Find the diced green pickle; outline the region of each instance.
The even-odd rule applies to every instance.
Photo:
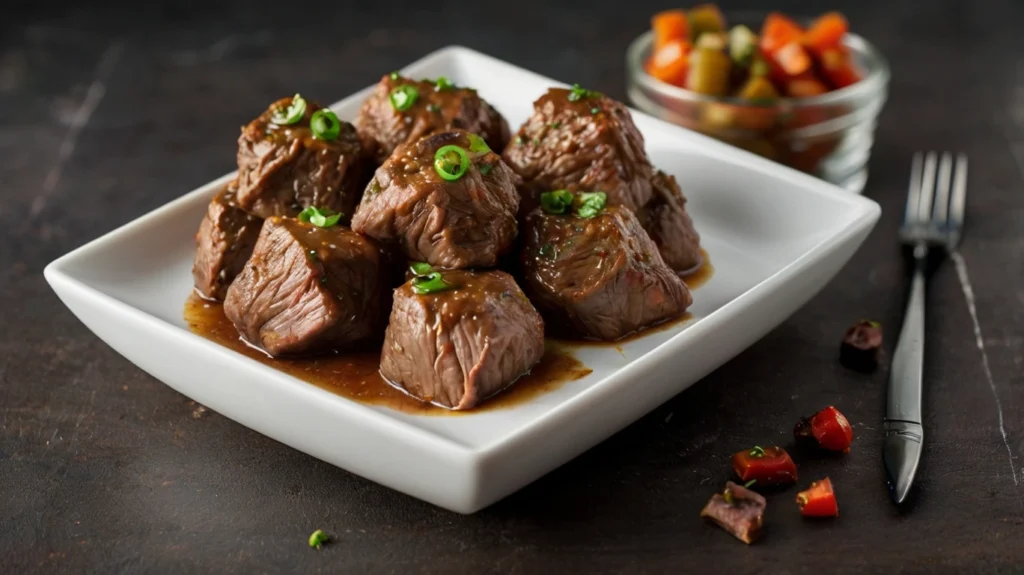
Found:
[[[726,24],[723,16],[720,10],[713,4],[703,4],[693,8],[688,12],[687,19],[688,20],[691,42],[695,44],[702,34],[706,32],[726,32]]]
[[[731,62],[730,58],[722,51],[705,48],[695,50],[691,57],[691,63],[687,78],[686,88],[699,93],[716,96],[723,96],[727,94],[728,90]]]
[[[729,50],[734,64],[743,67],[748,67],[752,62],[758,42],[757,36],[748,28],[742,25],[737,25],[732,28],[729,34]]]

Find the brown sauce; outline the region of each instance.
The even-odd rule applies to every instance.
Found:
[[[714,275],[714,269],[709,254],[701,247],[700,252],[702,256],[702,263],[694,272],[681,276],[681,278],[690,290],[695,290],[705,284]]]
[[[468,411],[452,411],[419,401],[388,384],[379,374],[380,352],[375,350],[304,359],[275,359],[241,341],[235,328],[226,317],[220,303],[206,301],[193,294],[186,300],[184,317],[191,331],[241,354],[307,382],[347,398],[371,405],[380,405],[406,413],[454,416],[510,408],[556,389],[568,382],[578,380],[593,372],[568,352],[561,349],[557,343],[550,341],[542,359],[531,371],[506,390],[486,401],[478,407]]]

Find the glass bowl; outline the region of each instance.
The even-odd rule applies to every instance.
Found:
[[[861,37],[847,33],[844,42],[864,76],[862,80],[850,86],[818,96],[798,99],[783,98],[767,105],[758,105],[734,98],[704,95],[660,81],[646,73],[643,66],[651,51],[654,33],[649,31],[632,42],[627,51],[627,94],[637,108],[656,117],[699,132],[818,177],[859,194],[867,182],[867,169],[878,115],[886,102],[890,73],[887,63],[878,51]],[[760,22],[749,18],[742,18],[738,23]]]

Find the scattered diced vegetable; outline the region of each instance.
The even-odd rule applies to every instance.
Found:
[[[725,51],[728,46],[728,37],[725,33],[708,32],[701,35],[694,45],[695,49],[712,49],[718,51]]]
[[[727,95],[731,62],[729,58],[724,52],[708,48],[693,51],[686,82],[686,88],[699,93],[717,96]]]
[[[799,42],[793,41],[782,46],[773,53],[772,57],[784,73],[788,76],[798,76],[810,70],[811,64],[811,60],[806,51]]]
[[[827,450],[842,452],[848,452],[853,441],[853,430],[846,417],[833,406],[828,406],[809,418],[802,418],[794,428],[794,432],[797,442],[817,446]]]
[[[852,62],[847,50],[842,46],[836,46],[821,51],[819,56],[822,72],[835,89],[841,89],[856,83],[861,79],[860,74]]]
[[[756,446],[751,449],[738,452],[732,458],[733,469],[737,476],[744,482],[756,480],[758,486],[785,485],[797,482],[797,470],[795,464],[789,455],[783,448],[775,446],[766,448]]]
[[[654,15],[651,20],[652,28],[654,32],[654,45],[656,50],[671,41],[687,41],[689,38],[689,30],[686,13],[682,10],[668,10]]]
[[[760,40],[760,48],[765,54],[772,56],[781,48],[791,43],[800,41],[803,31],[798,24],[791,19],[777,12],[773,12],[767,16],[762,29]]]
[[[875,321],[861,320],[849,328],[844,335],[840,350],[840,363],[850,369],[863,372],[871,372],[877,368],[883,341],[882,325]]]
[[[816,19],[803,35],[802,42],[807,48],[817,53],[829,48],[840,45],[848,30],[848,24],[844,16],[837,12],[829,12]]]
[[[752,76],[746,83],[741,90],[739,96],[743,99],[758,103],[768,103],[778,98],[778,93],[769,79],[763,76]]]
[[[734,64],[743,67],[748,67],[752,63],[755,52],[757,50],[758,38],[748,27],[741,25],[737,25],[732,28],[729,33],[728,42],[730,54]]]
[[[724,16],[716,5],[712,4],[703,4],[693,8],[689,11],[688,18],[690,36],[691,42],[695,42],[699,39],[701,35],[707,32],[722,32],[726,31],[726,24]]]
[[[766,507],[766,499],[761,495],[733,482],[729,481],[722,493],[717,493],[712,496],[701,512],[700,517],[709,519],[741,541],[750,545],[760,537],[763,524],[763,518]]]
[[[678,39],[669,41],[656,50],[652,58],[648,61],[647,72],[652,76],[664,82],[676,85],[681,85],[685,79],[689,63],[688,55],[689,45],[685,40]]]
[[[806,517],[838,517],[839,513],[836,497],[830,479],[827,477],[820,481],[813,482],[807,490],[799,492],[796,498],[801,514]]]

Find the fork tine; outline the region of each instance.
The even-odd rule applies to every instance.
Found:
[[[966,185],[968,164],[966,155],[961,153],[957,157],[952,196],[950,204],[950,212],[949,219],[951,225],[959,230],[963,226],[965,210]]]
[[[911,176],[908,190],[907,201],[905,209],[904,222],[906,224],[913,225],[918,219],[918,208],[920,195],[922,172],[922,155],[920,151],[914,154],[912,161]]]
[[[934,215],[934,222],[940,225],[945,224],[948,215],[950,194],[950,183],[953,164],[952,156],[948,151],[942,154],[939,167],[937,187],[937,197],[935,198]]]
[[[937,159],[937,154],[933,151],[927,154],[925,158],[923,177],[921,185],[921,194],[917,221],[921,223],[929,221],[931,215],[933,200],[935,192],[935,183]]]

